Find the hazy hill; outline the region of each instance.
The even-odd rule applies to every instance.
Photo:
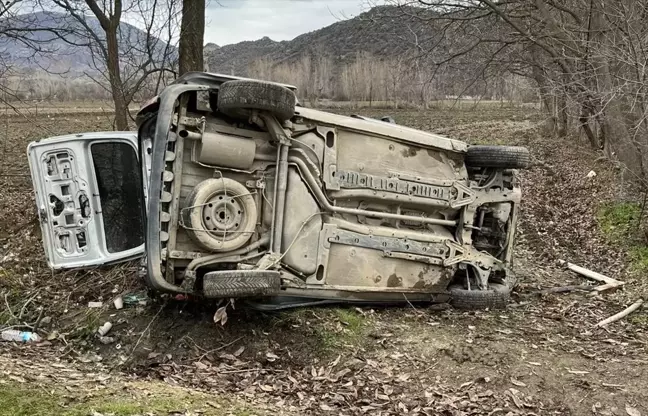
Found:
[[[430,44],[434,36],[433,26],[422,19],[428,12],[421,9],[386,6],[378,6],[349,20],[342,20],[324,28],[301,35],[289,41],[276,42],[267,37],[254,41],[248,41],[222,46],[211,44],[207,45],[205,51],[205,60],[210,71],[243,75],[247,75],[251,64],[260,59],[267,59],[275,64],[295,62],[306,55],[315,56],[325,55],[332,58],[339,63],[347,63],[353,60],[358,53],[365,52],[381,57],[388,57],[401,54],[408,50],[415,50],[417,42],[423,48]],[[419,17],[414,17],[415,12]]]
[[[205,45],[205,61],[210,71],[243,75],[248,75],[250,64],[262,58],[277,64],[294,62],[306,55],[331,57],[338,63],[349,63],[359,52],[367,52],[376,56],[391,57],[416,48],[416,43],[423,47],[432,40],[434,33],[430,24],[421,20],[421,9],[380,6],[351,19],[342,20],[324,28],[301,35],[289,41],[276,42],[267,37],[257,40],[221,46],[212,43]],[[43,49],[54,53],[35,54],[33,49],[19,41],[9,38],[0,38],[0,56],[7,63],[26,68],[38,69],[43,68],[60,71],[82,72],[93,69],[92,53],[88,48],[71,45],[48,32],[33,32],[32,37]],[[20,16],[24,27],[47,27],[55,29],[77,27],[78,23],[71,17],[61,13],[49,12],[40,12]],[[120,27],[122,39],[130,39],[129,44],[145,44],[146,34],[138,28],[123,22]],[[97,20],[89,16],[88,23],[96,33],[102,33]],[[73,43],[84,43],[85,39],[69,35]],[[156,48],[162,49],[165,43],[156,39]],[[139,53],[130,49],[122,53]],[[418,18],[410,16],[416,13]]]
[[[67,14],[52,12],[38,12],[20,15],[15,22],[9,23],[0,21],[0,27],[4,25],[19,26],[23,28],[47,28],[52,30],[46,31],[35,31],[29,34],[30,44],[8,37],[0,37],[0,55],[5,64],[26,69],[43,69],[53,72],[62,72],[79,73],[96,70],[92,52],[88,47],[82,46],[89,42],[77,20]],[[122,22],[120,26],[121,53],[130,57],[129,62],[133,62],[146,56],[145,50],[147,42],[147,36],[145,32],[127,23]],[[161,60],[166,43],[156,38],[149,39],[155,57]],[[87,23],[93,32],[99,34],[103,33],[97,19],[93,17],[87,17]],[[57,32],[65,35],[65,40],[56,35]],[[34,46],[42,51],[34,52]]]

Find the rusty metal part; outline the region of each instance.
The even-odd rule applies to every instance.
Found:
[[[241,256],[262,247],[267,247],[270,241],[270,235],[264,235],[258,240],[240,249],[226,253],[219,253],[200,257],[191,261],[185,270],[185,276],[190,277],[195,277],[195,272],[198,268],[220,262],[224,259],[235,256]]]
[[[281,252],[281,244],[284,216],[287,186],[288,164],[288,154],[290,147],[290,142],[283,128],[276,118],[272,114],[260,112],[259,116],[263,121],[269,132],[278,145],[277,154],[277,168],[274,191],[273,212],[271,247],[271,251],[277,253]]]
[[[200,141],[195,143],[197,160],[205,165],[217,167],[224,167],[247,170],[251,168],[255,159],[256,147],[256,142],[252,139],[216,133],[204,132]]]
[[[326,211],[355,215],[363,215],[368,217],[401,220],[427,224],[435,224],[449,226],[456,226],[458,221],[450,220],[444,220],[433,218],[406,215],[402,215],[386,212],[379,212],[334,206],[329,202],[305,164],[300,158],[294,157],[290,157],[289,162],[294,164],[299,167],[300,172],[306,181],[318,202]]]

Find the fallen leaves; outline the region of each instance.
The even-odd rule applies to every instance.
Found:
[[[515,386],[522,387],[526,387],[527,385],[523,382],[516,379],[512,377],[510,379],[511,383],[515,385]]]
[[[628,397],[631,381],[621,375],[613,380],[601,376],[594,364],[604,366],[609,360],[645,359],[645,346],[633,339],[631,324],[612,327],[607,340],[582,328],[582,322],[596,322],[606,316],[605,304],[597,300],[565,300],[550,298],[537,302],[519,302],[507,312],[463,314],[451,311],[435,312],[420,307],[416,316],[354,308],[360,316],[377,320],[378,326],[369,330],[370,343],[339,349],[333,357],[318,355],[304,339],[315,316],[326,316],[321,310],[306,310],[307,318],[278,329],[271,318],[256,316],[257,323],[237,322],[235,314],[222,305],[213,314],[214,325],[207,320],[217,336],[200,341],[201,348],[193,352],[178,346],[178,332],[194,337],[205,330],[199,318],[170,313],[147,347],[133,369],[137,377],[161,379],[173,384],[238,395],[244,400],[295,414],[320,414],[328,411],[346,415],[449,414],[503,415],[510,414],[564,414],[565,397],[545,392],[542,398],[528,396],[539,386],[535,373],[543,377],[557,369],[570,380],[555,387],[574,392],[572,382],[590,381],[600,389],[607,388],[618,397]],[[549,265],[553,259],[577,252],[580,264],[599,264],[605,274],[624,269],[623,253],[603,242],[597,234],[596,204],[611,197],[614,186],[604,165],[597,167],[596,181],[582,179],[592,167],[590,154],[570,145],[555,149],[555,143],[531,131],[520,134],[496,119],[500,110],[479,114],[456,111],[437,118],[437,113],[401,112],[417,127],[436,129],[445,122],[449,133],[469,137],[484,136],[533,146],[532,153],[548,161],[556,172],[556,181],[540,166],[521,173],[524,189],[520,230],[522,236],[516,252],[523,291],[533,285],[565,285],[565,277]],[[46,289],[38,303],[52,309],[53,323],[58,323],[57,310],[86,310],[89,301],[113,299],[116,286],[121,294],[125,282],[136,281],[133,265],[118,269],[51,274],[43,262],[42,248],[28,227],[19,230],[3,247],[3,267],[19,281],[19,305],[37,289]],[[10,370],[10,363],[3,361],[3,377],[15,383],[30,382],[33,375],[75,382],[78,371],[67,373],[68,361],[54,362],[61,356],[98,373],[110,354],[83,351],[79,339],[66,338],[67,330],[55,327],[50,331],[52,371],[40,369],[34,359],[24,368]],[[34,216],[31,185],[4,199],[9,219],[19,224]],[[519,350],[485,352],[496,342],[507,342],[534,353],[518,356]],[[498,372],[513,361],[522,363],[523,372],[516,372],[513,378]],[[472,346],[452,347],[450,353],[438,353],[437,344],[460,345],[470,335]],[[587,362],[558,363],[541,352],[557,357],[586,357]],[[624,411],[630,416],[642,415],[630,396]],[[475,368],[494,369],[478,379]],[[25,313],[36,318],[36,301]],[[588,410],[593,404],[585,400],[577,412]],[[151,310],[139,308],[145,322]],[[245,336],[243,345],[236,344],[238,335]],[[178,331],[177,320],[189,323]],[[302,353],[310,359],[294,360]],[[7,192],[17,191],[12,183]],[[425,314],[426,323],[416,317]],[[133,337],[127,333],[120,342]]]
[[[227,305],[224,306],[220,307],[219,307],[215,313],[213,318],[214,322],[223,326],[225,325],[228,319],[227,310],[226,312]]]
[[[626,413],[630,416],[641,416],[641,412],[636,408],[631,406],[628,404],[626,404],[625,407]]]

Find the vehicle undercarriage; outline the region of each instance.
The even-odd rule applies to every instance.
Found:
[[[152,109],[142,111],[139,120],[140,148],[144,177],[148,177],[147,280],[154,289],[175,293],[194,293],[213,298],[241,297],[270,299],[276,296],[336,301],[396,302],[413,301],[453,302],[456,306],[503,306],[514,281],[509,271],[521,192],[514,172],[528,163],[526,148],[484,146],[468,147],[465,143],[377,120],[340,116],[293,105],[294,93],[282,85],[246,80],[222,81],[201,79],[169,86]]]

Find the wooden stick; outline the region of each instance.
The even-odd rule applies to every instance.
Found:
[[[558,265],[565,266],[569,269],[577,273],[594,280],[606,283],[606,284],[619,286],[625,284],[625,282],[620,281],[590,270],[570,263],[563,260],[559,260]]]
[[[621,319],[628,315],[640,307],[643,303],[643,299],[639,299],[634,303],[630,306],[624,310],[610,317],[599,322],[596,326],[598,327],[602,327],[616,321]]]
[[[623,286],[626,283],[624,282],[619,281],[618,283],[614,284],[605,284],[597,286],[594,288],[594,292],[593,292],[589,294],[594,296],[598,294],[598,292],[602,292],[608,290],[616,288]]]
[[[538,296],[555,293],[562,293],[574,291],[584,291],[588,292],[596,290],[598,286],[584,285],[574,285],[570,286],[565,286],[549,288],[537,291],[530,293],[530,295],[538,295]]]

